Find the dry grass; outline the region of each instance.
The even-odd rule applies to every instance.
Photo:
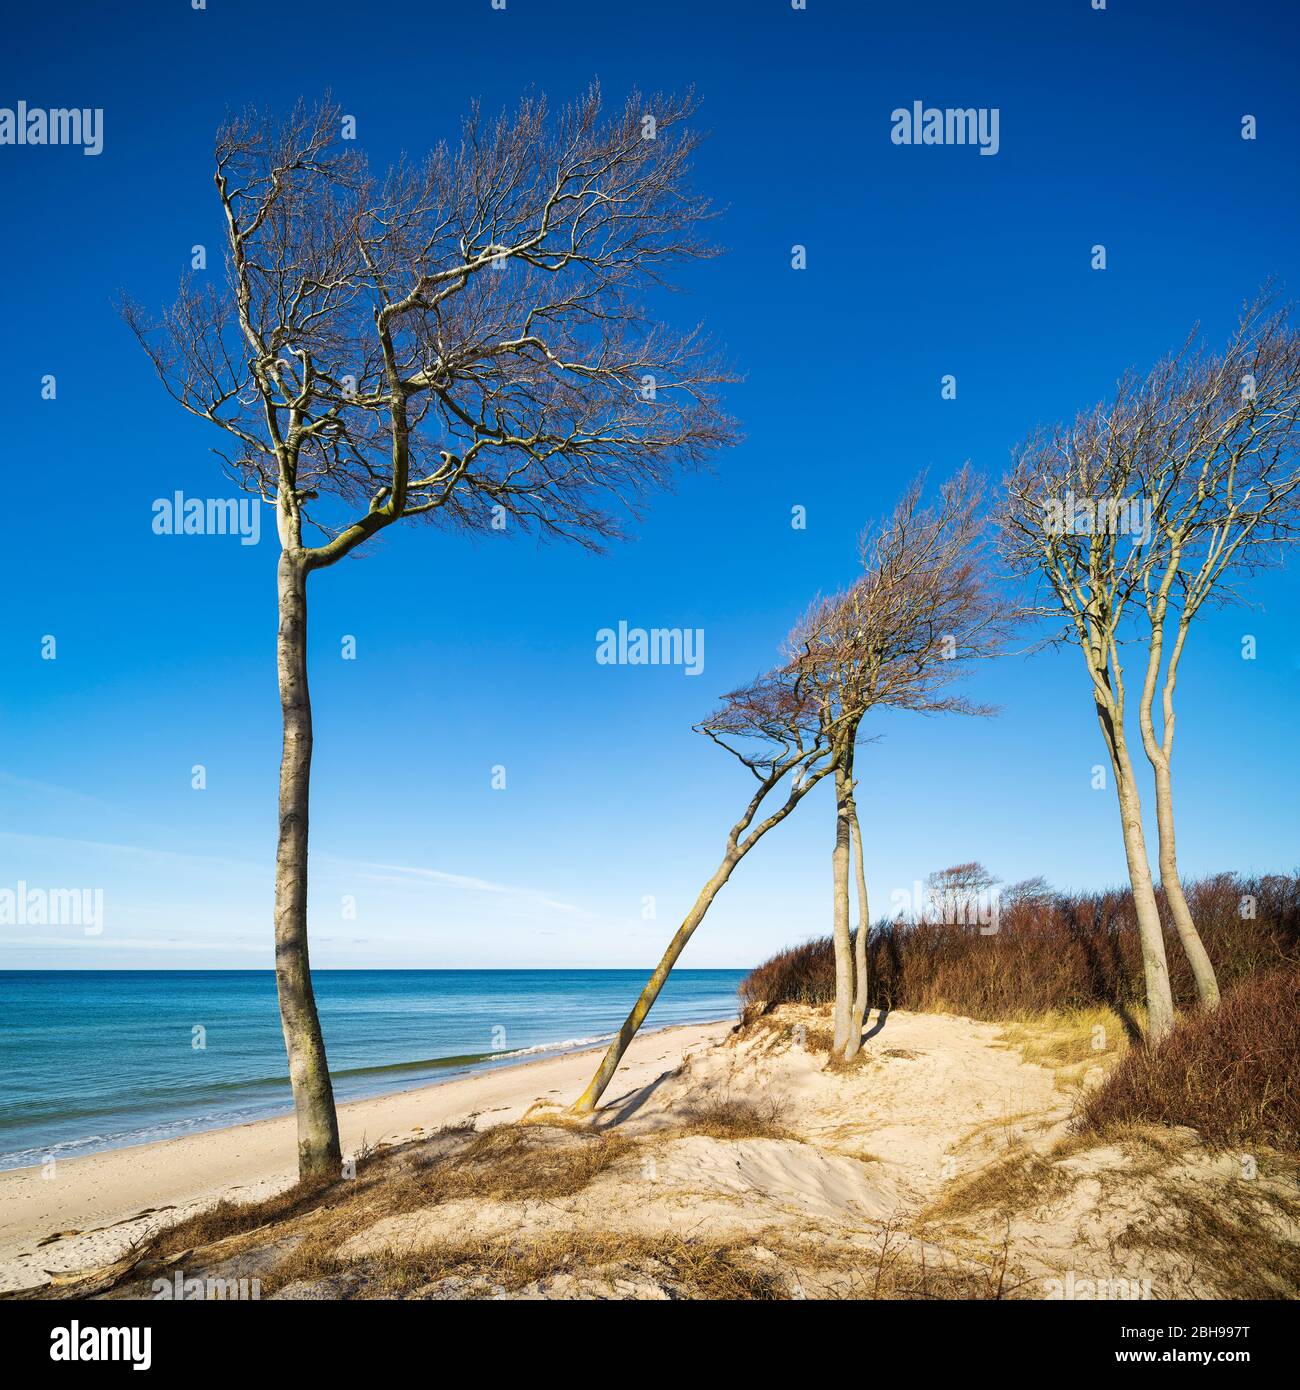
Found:
[[[1300,1287],[1300,1246],[1295,1238],[1300,1218],[1300,1204],[1273,1184],[1265,1191],[1256,1182],[1236,1181],[1213,1185],[1175,1179],[1161,1185],[1158,1197],[1149,1203],[1146,1214],[1131,1223],[1115,1242],[1118,1247],[1138,1252],[1159,1252],[1165,1265],[1179,1271],[1187,1286],[1208,1276],[1219,1298],[1246,1299],[1294,1298]],[[1289,1185],[1294,1190],[1294,1172]]]
[[[933,1245],[919,1245],[893,1224],[883,1227],[875,1253],[829,1241],[820,1229],[773,1231],[760,1246],[752,1238],[714,1239],[703,1236],[649,1236],[599,1230],[558,1232],[530,1240],[497,1236],[445,1240],[358,1254],[346,1253],[349,1241],[380,1219],[464,1199],[553,1200],[575,1195],[613,1164],[640,1148],[699,1134],[725,1142],[756,1138],[794,1139],[774,1102],[752,1104],[725,1097],[699,1104],[669,1131],[655,1131],[638,1143],[621,1135],[533,1123],[449,1133],[371,1157],[353,1181],[307,1190],[295,1189],[260,1203],[222,1205],[158,1234],[129,1278],[147,1278],[151,1266],[186,1250],[188,1267],[239,1257],[256,1264],[265,1295],[301,1283],[336,1298],[465,1298],[507,1296],[526,1290],[600,1297],[666,1296],[674,1299],[763,1300],[808,1297],[897,1298],[1002,1298],[1010,1291],[1006,1251],[983,1260],[959,1259]],[[568,1275],[556,1289],[546,1285]]]
[[[1010,1216],[1032,1205],[1042,1205],[1068,1193],[1076,1182],[1075,1176],[1057,1167],[1051,1156],[1020,1150],[988,1163],[966,1179],[952,1179],[940,1197],[919,1212],[918,1227],[959,1221],[978,1213],[990,1212]]]
[[[700,1135],[726,1141],[756,1138],[795,1140],[799,1137],[783,1123],[784,1107],[774,1098],[757,1103],[730,1099],[719,1099],[688,1108],[670,1132],[672,1138]]]
[[[390,1249],[370,1256],[346,1257],[312,1242],[299,1248],[277,1266],[270,1279],[276,1289],[298,1281],[342,1280],[351,1287],[352,1295],[367,1298],[404,1298],[443,1295],[468,1297],[516,1293],[535,1283],[565,1275],[618,1289],[615,1282],[650,1284],[668,1289],[675,1298],[767,1300],[789,1296],[778,1272],[745,1257],[741,1243],[674,1237],[651,1238],[603,1232],[587,1233],[569,1232],[525,1242],[487,1238],[437,1243],[415,1249]],[[456,1281],[452,1289],[438,1290],[444,1281]]]
[[[207,1210],[150,1234],[136,1252],[147,1262],[241,1236],[253,1237],[273,1227],[283,1231],[307,1229],[354,1231],[360,1218],[367,1224],[378,1217],[422,1209],[461,1198],[551,1199],[575,1194],[636,1145],[624,1136],[531,1124],[525,1126],[503,1125],[479,1134],[471,1128],[442,1130],[426,1140],[367,1157],[358,1166],[355,1180],[298,1186],[251,1204],[222,1201]]]
[[[788,1013],[747,1008],[743,1013],[739,1028],[732,1036],[732,1041],[763,1042],[775,1049],[796,1048],[815,1054],[830,1054],[834,1040],[832,1030]]]
[[[813,1298],[996,1300],[1011,1297],[1025,1280],[1012,1264],[1006,1241],[978,1256],[958,1256],[934,1244],[918,1242],[892,1221],[880,1228],[873,1251],[827,1241],[820,1231],[792,1232],[761,1245],[748,1240],[569,1232],[527,1242],[496,1238],[444,1242],[415,1249],[392,1248],[363,1256],[344,1256],[317,1245],[303,1245],[280,1262],[268,1281],[274,1289],[328,1281],[332,1290],[353,1298],[491,1297],[524,1292],[554,1293],[545,1283],[569,1275],[569,1291],[590,1297],[666,1296],[670,1298],[738,1301]]]
[[[473,1137],[461,1151],[449,1157],[414,1155],[402,1179],[402,1205],[430,1206],[462,1198],[548,1199],[566,1197],[579,1192],[610,1165],[635,1147],[633,1141],[620,1134],[530,1124],[497,1126]]]
[[[140,1246],[140,1252],[147,1257],[162,1258],[258,1230],[274,1223],[285,1222],[312,1209],[336,1185],[328,1183],[296,1185],[282,1192],[256,1202],[238,1203],[222,1199],[212,1207],[152,1233]]]
[[[1139,1023],[1132,1016],[1125,1018],[1107,1005],[1066,1012],[1054,1011],[1034,1017],[1026,1016],[1009,1022],[1000,1035],[1000,1044],[1017,1049],[1025,1062],[1046,1067],[1054,1072],[1056,1085],[1063,1090],[1072,1090],[1088,1082],[1098,1080],[1126,1054],[1131,1043],[1130,1029]]]

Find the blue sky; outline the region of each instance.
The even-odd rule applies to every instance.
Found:
[[[533,83],[561,102],[598,76],[609,94],[697,85],[709,138],[696,182],[727,210],[716,230],[729,255],[689,271],[675,313],[705,319],[747,378],[729,394],[747,441],[655,503],[635,540],[602,557],[506,537],[471,542],[411,526],[312,581],[311,650],[316,727],[310,906],[316,966],[648,966],[716,863],[748,777],[690,728],[721,693],[766,666],[806,601],[852,576],[858,531],[923,467],[942,477],[968,459],[996,479],[1025,431],[1105,395],[1118,373],[1172,348],[1196,319],[1218,340],[1243,299],[1272,274],[1300,293],[1294,5],[1119,3],[1094,12],[1086,0],[888,5],[772,0],[614,5],[598,0],[345,5],[322,0],[303,13],[243,1],[77,4],[13,14],[0,67],[0,105],[103,107],[104,151],[0,147],[5,253],[0,295],[5,541],[0,557],[0,886],[103,887],[106,929],[0,927],[0,967],[269,966],[279,720],[274,671],[276,541],[154,535],[154,498],[231,495],[209,450],[222,442],[171,404],[112,308],[120,289],[154,306],[169,298],[196,242],[220,246],[210,164],[212,135],[228,106],[288,104],[332,87],[375,165],[449,136],[472,98],[496,109]],[[971,692],[1003,707],[996,721],[886,717],[860,760],[869,881],[876,906],[932,869],[974,857],[1008,881],[1040,873],[1061,887],[1111,885],[1124,877],[1113,793],[1092,790],[1091,767],[1104,759],[1087,690],[1069,653],[1002,660],[978,673]],[[1176,768],[1184,872],[1283,870],[1295,865],[1296,566],[1253,585],[1256,607],[1207,617],[1184,661]],[[686,954],[688,966],[742,965],[829,927],[830,804],[819,795],[745,861]],[[1000,110],[1000,151],[892,145],[889,113],[913,102]],[[595,664],[595,632],[618,623],[704,629],[705,672]],[[1258,659],[1240,660],[1242,634],[1257,636]],[[1089,268],[1093,243],[1107,246],[1107,270]],[[957,400],[940,399],[942,375],[956,375]],[[1242,115],[1257,117],[1258,139],[1241,139]]]

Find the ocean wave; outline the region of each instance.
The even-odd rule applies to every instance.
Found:
[[[567,1050],[596,1045],[610,1041],[615,1035],[611,1033],[601,1035],[572,1039],[551,1043],[540,1044],[530,1047],[495,1053],[485,1054],[489,1058],[502,1059],[530,1055],[547,1052]]]

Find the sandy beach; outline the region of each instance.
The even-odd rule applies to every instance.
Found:
[[[149,1299],[155,1278],[259,1279],[264,1297],[299,1299],[886,1297],[1062,1298],[1290,1297],[1299,1235],[1291,1160],[1261,1151],[1253,1178],[1242,1181],[1240,1155],[1205,1146],[1192,1129],[1131,1129],[1107,1139],[1073,1129],[1077,1099],[1123,1054],[1123,1030],[1110,1027],[1104,1053],[1091,1049],[1096,1013],[1007,1025],[898,1010],[872,1020],[860,1058],[846,1067],[827,1059],[829,1010],[785,1005],[741,1028],[729,1022],[674,1027],[637,1038],[593,1120],[575,1123],[562,1112],[588,1080],[599,1050],[544,1058],[339,1108],[345,1153],[369,1154],[356,1181],[286,1210],[256,1204],[292,1184],[296,1136],[288,1117],[70,1160],[50,1179],[34,1168],[0,1174],[0,1288]],[[223,1196],[255,1204],[210,1235],[164,1230]]]
[[[150,1144],[121,1148],[60,1162],[49,1177],[38,1166],[0,1172],[0,1292],[39,1285],[50,1275],[106,1264],[117,1258],[150,1227],[175,1220],[222,1197],[249,1201],[293,1184],[296,1165],[294,1117],[284,1116]],[[581,1093],[604,1047],[505,1066],[430,1086],[368,1098],[338,1108],[344,1154],[410,1139],[471,1118],[479,1128],[517,1119],[538,1100],[566,1102]],[[691,1051],[725,1036],[733,1025],[728,1022],[674,1027],[638,1036],[629,1050],[610,1098],[641,1088],[679,1067]]]

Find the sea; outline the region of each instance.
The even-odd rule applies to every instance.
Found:
[[[290,1113],[292,1106],[273,972],[269,971],[0,971],[0,1169],[32,1165]],[[620,1026],[649,974],[641,970],[318,970],[312,975],[336,1092],[339,1102],[418,1086],[606,1042]],[[646,1029],[735,1018],[742,970],[674,970],[645,1025]]]

